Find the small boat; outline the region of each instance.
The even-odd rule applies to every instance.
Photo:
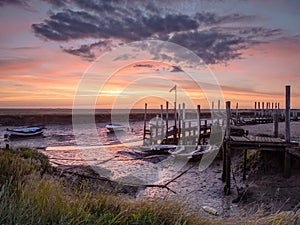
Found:
[[[126,126],[125,126],[121,124],[113,123],[109,123],[111,124],[108,124],[105,126],[106,130],[107,128],[109,132],[124,131],[126,130]]]
[[[151,148],[144,151],[145,152],[149,154],[155,155],[158,154],[169,154],[169,151],[174,150],[178,147],[175,145],[154,145],[152,146],[151,147]]]
[[[5,138],[16,137],[29,137],[39,135],[41,135],[43,132],[44,127],[40,126],[31,126],[29,127],[17,128],[13,129],[9,129],[7,128],[5,133],[4,136]]]
[[[201,160],[203,155],[211,152],[219,150],[220,149],[216,146],[212,145],[203,145],[197,146],[191,145],[189,146],[178,146],[175,150],[169,150],[169,153],[173,156],[177,158],[187,159],[189,161],[199,161]]]

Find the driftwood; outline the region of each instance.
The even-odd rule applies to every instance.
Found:
[[[69,171],[72,169],[79,168],[80,166],[76,165],[78,166],[72,166],[65,168],[55,168],[60,172],[60,176],[65,173],[66,174],[76,175],[77,176],[81,178],[87,179],[91,179],[105,181],[111,183],[115,183],[113,184],[119,183],[106,177],[97,176],[93,175],[85,174],[74,171]],[[193,165],[183,171],[175,177],[164,184],[155,184],[135,185],[126,185],[129,186],[146,188],[164,188],[173,193],[176,194],[176,192],[168,187],[168,185],[176,180],[185,174],[197,164],[193,164]],[[63,164],[58,163],[54,163],[61,166],[63,166]]]

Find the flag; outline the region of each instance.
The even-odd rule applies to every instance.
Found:
[[[173,92],[171,91],[176,90],[176,85],[173,86],[175,87],[172,87],[169,91],[169,92]]]

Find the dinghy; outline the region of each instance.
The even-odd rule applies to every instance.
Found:
[[[106,130],[107,128],[109,132],[124,131],[126,130],[126,126],[125,126],[121,124],[113,123],[109,123],[111,124],[108,124],[105,126]]]
[[[4,136],[5,138],[16,137],[29,137],[39,135],[41,135],[43,132],[44,127],[38,126],[31,126],[29,127],[17,128],[13,129],[9,129],[7,128],[5,133]]]
[[[201,160],[203,155],[206,154],[210,153],[214,151],[218,151],[220,149],[216,146],[212,145],[201,145],[196,147],[192,145],[189,146],[177,146],[177,147],[174,152],[174,150],[169,150],[169,153],[173,156],[177,158],[187,159],[189,161],[199,161]]]

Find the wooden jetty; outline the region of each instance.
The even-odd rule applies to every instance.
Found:
[[[144,145],[203,145],[207,144],[211,134],[211,130],[216,128],[220,130],[226,124],[226,128],[225,137],[223,141],[222,148],[223,168],[222,179],[225,184],[224,190],[226,195],[229,195],[231,191],[231,160],[232,150],[243,151],[243,179],[246,179],[246,170],[247,152],[253,150],[283,152],[284,158],[284,176],[288,178],[291,174],[291,162],[293,157],[300,158],[300,148],[299,143],[291,142],[290,127],[291,120],[297,120],[300,115],[300,110],[291,110],[290,103],[290,86],[286,86],[286,106],[285,110],[279,108],[279,103],[263,102],[255,102],[255,106],[254,111],[248,111],[248,123],[243,115],[239,110],[237,102],[235,110],[231,110],[231,102],[226,102],[226,111],[220,109],[220,101],[218,101],[218,110],[213,109],[214,104],[212,102],[212,108],[210,116],[220,113],[220,115],[226,113],[227,121],[222,120],[222,115],[215,120],[209,120],[207,118],[201,118],[201,109],[199,104],[196,109],[197,115],[197,120],[187,119],[186,114],[185,104],[179,105],[177,109],[174,107],[171,114],[169,110],[169,104],[167,101],[165,112],[161,104],[161,113],[148,122],[147,119],[147,104],[145,104],[144,127]],[[252,124],[271,123],[272,121],[274,125],[274,132],[272,137],[254,136],[249,135],[241,128],[232,127],[238,125]],[[280,121],[285,121],[286,131],[284,140],[278,137],[278,125]],[[218,126],[213,126],[216,122]],[[168,120],[172,117],[172,121]]]
[[[284,176],[288,178],[291,174],[291,157],[300,157],[300,148],[299,143],[291,142],[290,127],[291,116],[290,105],[290,86],[286,86],[286,100],[285,119],[286,129],[285,140],[278,138],[278,119],[276,119],[274,127],[275,126],[274,137],[247,136],[232,136],[230,132],[230,127],[231,125],[230,120],[232,116],[230,106],[230,102],[226,102],[226,109],[228,121],[227,122],[227,126],[226,135],[224,143],[223,154],[223,170],[222,179],[225,184],[224,190],[226,195],[229,195],[231,191],[231,150],[244,150],[243,173],[243,179],[246,179],[246,167],[247,151],[253,149],[263,151],[280,151],[284,152]]]
[[[212,124],[208,122],[207,118],[205,119],[201,119],[201,112],[200,105],[197,106],[197,119],[186,119],[186,113],[185,104],[179,105],[178,110],[174,109],[173,115],[169,113],[169,104],[170,103],[166,102],[166,106],[165,115],[163,110],[163,106],[161,104],[161,114],[153,118],[149,121],[147,121],[147,104],[145,104],[144,125],[143,137],[143,141],[144,145],[154,145],[158,144],[167,145],[179,145],[177,144],[186,145],[207,144],[210,136]],[[169,121],[169,117],[173,117],[173,122]]]

